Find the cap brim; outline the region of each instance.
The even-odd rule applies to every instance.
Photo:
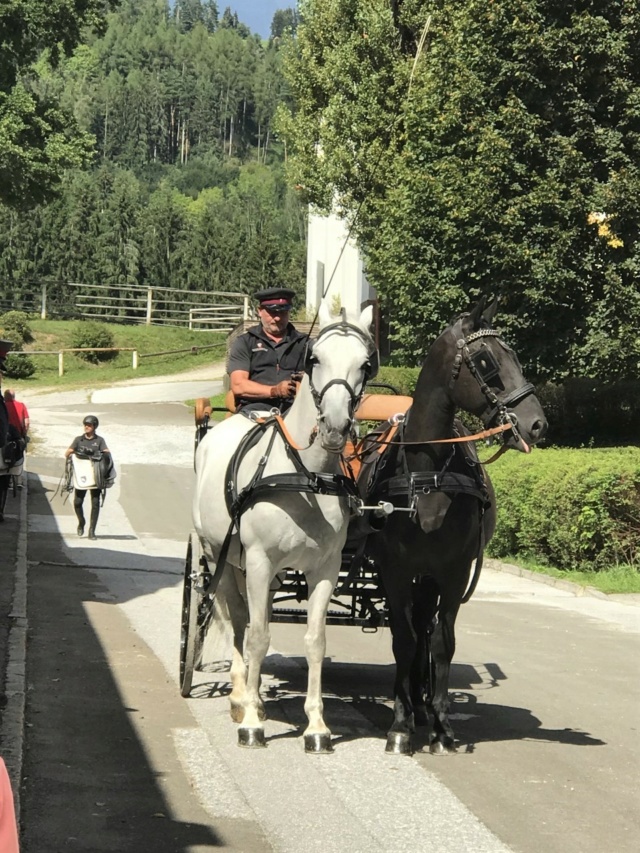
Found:
[[[284,304],[280,303],[276,304],[265,303],[261,303],[260,307],[266,309],[270,311],[281,312],[286,312],[291,310],[291,304]]]

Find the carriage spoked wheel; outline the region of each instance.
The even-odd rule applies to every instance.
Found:
[[[207,592],[211,578],[198,536],[193,530],[189,537],[185,566],[181,621],[180,652],[180,692],[183,697],[189,697],[191,690],[194,671],[200,667],[204,639],[211,617],[213,605],[212,598]]]

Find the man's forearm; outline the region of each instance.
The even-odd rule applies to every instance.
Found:
[[[247,399],[264,399],[271,397],[271,390],[274,386],[262,384],[249,379],[233,380],[230,387],[235,396]]]

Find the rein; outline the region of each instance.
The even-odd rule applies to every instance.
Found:
[[[376,445],[380,446],[380,454],[384,446],[388,446],[392,444],[397,447],[416,446],[436,444],[440,444],[463,443],[487,439],[495,435],[500,434],[513,428],[512,422],[508,422],[496,427],[468,436],[462,436],[450,438],[421,441],[394,441],[394,438],[388,439],[374,439]],[[371,447],[360,450],[356,450],[347,458],[347,462],[353,459],[361,459],[371,452]],[[484,465],[492,463],[503,454],[506,449],[503,445],[490,459],[480,463]]]

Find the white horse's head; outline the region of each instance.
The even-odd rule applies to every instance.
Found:
[[[355,410],[361,398],[366,381],[377,373],[378,355],[370,330],[373,317],[373,306],[368,306],[358,317],[348,316],[344,308],[339,316],[332,316],[326,305],[322,303],[319,313],[319,333],[307,358],[306,371],[318,414],[318,437],[323,448],[333,452],[341,452],[345,445],[353,422]]]

